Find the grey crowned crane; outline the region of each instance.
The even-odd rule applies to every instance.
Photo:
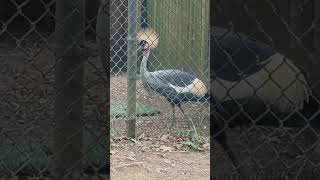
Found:
[[[236,126],[245,125],[267,126],[274,127],[302,127],[310,125],[311,127],[320,128],[319,116],[315,113],[319,110],[319,104],[315,98],[311,96],[312,92],[305,77],[300,69],[294,65],[292,61],[276,51],[270,46],[243,34],[219,27],[211,27],[210,32],[210,38],[211,42],[210,49],[210,53],[213,58],[211,65],[212,76],[210,85],[211,95],[215,100],[219,102],[221,108],[215,108],[216,113],[210,115],[214,120],[213,126],[211,126],[214,139],[221,145],[236,168],[240,165],[227,143],[226,128],[232,128]]]
[[[185,116],[185,113],[181,106],[182,102],[193,101],[202,102],[209,101],[209,96],[205,84],[195,76],[189,73],[179,70],[175,69],[161,70],[150,72],[147,69],[147,64],[151,49],[155,49],[158,44],[159,39],[157,34],[151,29],[147,28],[148,29],[144,29],[138,33],[138,37],[139,45],[143,55],[142,61],[140,67],[140,77],[142,81],[144,88],[148,91],[153,91],[165,97],[172,106],[172,121],[170,126],[170,130],[175,124],[175,106],[179,106],[178,107]]]

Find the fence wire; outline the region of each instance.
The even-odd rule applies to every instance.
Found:
[[[190,94],[181,95],[180,91],[203,95],[204,91],[195,84],[184,89],[182,87],[195,82],[194,77],[202,81],[210,92],[211,96],[221,107],[214,106],[212,119],[213,137],[218,143],[213,143],[213,166],[217,176],[227,177],[228,174],[253,177],[271,175],[273,179],[304,178],[319,178],[319,150],[318,146],[319,110],[318,60],[319,52],[319,3],[315,0],[275,2],[270,0],[224,1],[215,0],[211,5],[213,14],[209,29],[209,1],[189,0],[180,1],[164,0],[142,0],[137,3],[137,34],[144,28],[152,28],[157,34],[159,42],[155,48],[150,50],[146,69],[150,72],[173,69],[170,74],[158,72],[157,76],[148,76],[140,71],[141,63],[152,36],[137,37],[138,55],[137,63],[138,71],[136,77],[127,77],[128,0],[111,0],[102,2],[110,6],[110,53],[111,89],[111,134],[117,136],[127,133],[125,128],[127,100],[130,96],[127,92],[127,78],[136,78],[137,135],[157,136],[168,132],[173,118],[172,106],[164,96],[178,101],[173,104],[178,105],[181,99],[188,101],[195,100]],[[54,73],[57,63],[55,55],[56,46],[54,41],[57,18],[55,14],[56,0],[23,1],[8,0],[1,2],[0,33],[1,91],[1,140],[0,173],[9,176],[51,176],[52,163],[55,157],[53,149],[53,131],[56,126],[54,112],[55,90]],[[83,57],[86,71],[79,98],[83,96],[83,125],[84,133],[83,144],[82,172],[87,175],[102,174],[106,166],[106,124],[108,97],[108,77],[105,73],[107,66],[96,57]],[[206,133],[209,129],[209,102],[186,102],[181,104],[186,116],[176,106],[175,111],[176,124],[173,128],[180,133],[189,127],[188,120],[192,120],[197,130]],[[81,16],[85,26],[86,41],[94,43],[96,35],[94,27],[98,17]],[[81,53],[88,48],[75,40],[74,45]],[[97,13],[100,2],[89,1],[96,6],[86,11]],[[209,49],[211,60],[211,81],[209,84]],[[216,32],[212,26],[225,28]],[[74,77],[74,71],[70,71],[70,78]],[[242,37],[238,32],[248,35]],[[182,70],[190,75],[176,70]],[[79,12],[75,10],[69,13]]]
[[[134,33],[137,37],[131,37],[127,30],[133,25],[128,23],[128,17],[132,16],[131,12],[128,12],[128,6],[135,1],[119,0],[111,0],[110,8],[111,6],[110,19],[111,23],[110,36],[111,49],[110,53],[111,89],[111,134],[117,137],[128,133],[125,128],[127,108],[127,100],[136,96],[136,137],[143,135],[150,137],[157,137],[162,134],[166,134],[170,130],[173,132],[184,133],[191,129],[195,129],[205,135],[209,136],[209,99],[206,99],[205,92],[209,87],[209,6],[209,2],[204,0],[200,1],[189,0],[185,1],[171,1],[141,0],[137,1],[135,21],[130,23],[135,23],[137,28]],[[129,63],[132,60],[127,53],[130,49],[128,42],[130,38],[134,38],[137,46],[135,51],[139,54],[135,62]],[[136,79],[136,91],[131,93],[127,93],[128,84],[127,83],[131,78]],[[130,77],[127,72],[131,71],[130,63],[137,66],[136,77]],[[143,49],[143,46],[155,46],[157,40],[157,47],[150,49]],[[180,89],[176,91],[169,86],[170,83]],[[146,65],[142,61],[143,57],[148,58]],[[170,128],[173,119],[176,119],[176,124]],[[180,101],[185,116],[179,109]],[[144,65],[146,68],[146,72],[142,72]],[[203,102],[191,102],[197,99]],[[173,118],[173,109],[171,104],[175,105]],[[171,103],[168,98],[177,102]],[[194,124],[194,128],[190,121],[191,119]],[[195,81],[196,77],[200,81]],[[147,75],[151,72],[151,76]]]
[[[319,111],[319,74],[317,69],[319,68],[318,21],[320,11],[318,2],[313,0],[299,1],[273,1],[269,0],[259,1],[225,1],[215,0],[211,5],[211,33],[210,37],[211,73],[210,91],[220,106],[214,106],[211,116],[212,120],[213,149],[213,172],[218,179],[277,179],[319,179],[319,174]]]
[[[81,122],[81,124],[71,124],[68,131],[75,127],[79,127],[78,132],[82,130],[83,136],[81,142],[72,142],[74,137],[70,137],[65,140],[67,144],[76,144],[74,148],[80,148],[82,158],[72,161],[72,155],[65,157],[65,161],[60,164],[63,168],[68,163],[70,168],[74,167],[78,168],[81,178],[88,179],[107,175],[107,161],[106,150],[108,150],[106,129],[108,86],[108,79],[98,58],[90,56],[92,51],[87,44],[94,44],[96,35],[95,24],[99,1],[89,1],[97,5],[88,10],[92,16],[84,16],[80,8],[83,1],[74,1],[70,12],[66,13],[64,20],[69,21],[74,16],[81,17],[77,20],[84,22],[84,28],[79,31],[86,35],[86,44],[80,44],[81,40],[74,34],[65,35],[65,40],[73,38],[73,43],[64,51],[70,54],[63,54],[59,57],[56,56],[57,43],[55,38],[57,30],[66,28],[56,15],[57,1],[53,0],[44,0],[34,1],[22,0],[18,1],[12,0],[0,1],[1,13],[0,22],[1,26],[0,35],[1,86],[0,90],[1,123],[0,170],[1,178],[15,178],[34,177],[51,178],[56,176],[53,172],[53,163],[59,151],[63,150],[62,146],[70,146],[64,144],[57,150],[54,140],[59,132],[55,131],[57,127],[55,105],[56,98],[61,95],[67,98],[75,98],[71,104],[65,104],[66,116],[59,118],[66,119],[60,125],[65,126],[64,122],[70,122],[70,113],[82,105],[81,111],[74,115],[74,122]],[[73,57],[79,57],[79,64],[84,63],[68,72],[61,71],[61,74],[55,74],[55,70]],[[60,86],[55,83],[55,76],[64,76],[63,73],[69,73],[69,78]],[[82,66],[85,70],[83,80],[75,79]],[[64,94],[66,89],[75,86],[80,88],[75,90],[73,94]],[[73,179],[69,176],[74,169],[66,169],[66,174],[61,175],[68,179]],[[77,54],[70,53],[71,49],[79,50]],[[76,120],[79,115],[80,121]],[[73,97],[76,93],[78,97]]]

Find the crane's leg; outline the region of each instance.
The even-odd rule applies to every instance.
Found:
[[[183,114],[186,120],[187,120],[186,123],[187,121],[187,126],[190,128],[191,127],[189,122],[189,118],[186,116],[184,111],[181,106],[181,104],[178,104],[178,106],[180,110]],[[193,126],[193,129],[194,127],[195,129],[194,124],[192,120],[191,118],[190,120]]]
[[[176,123],[175,118],[175,105],[173,104],[171,104],[172,108],[172,118],[170,128],[170,132],[172,128],[174,126],[175,126]]]

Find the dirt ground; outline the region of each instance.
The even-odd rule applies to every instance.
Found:
[[[194,151],[175,142],[177,139],[172,139],[167,135],[163,135],[160,140],[154,139],[145,139],[134,143],[129,140],[118,140],[111,145],[111,180],[124,180],[129,179],[138,180],[151,179],[149,180],[163,179],[167,180],[174,179],[180,180],[189,179],[197,179],[202,180],[209,179],[210,174],[209,147],[205,147],[205,150],[201,151]]]
[[[175,179],[179,180],[186,179],[209,179],[210,174],[209,143],[206,143],[202,151],[197,151],[183,144],[181,140],[178,136],[172,136],[168,135],[168,131],[172,116],[172,111],[171,107],[165,99],[155,94],[149,94],[145,92],[140,81],[137,81],[137,100],[146,105],[151,105],[161,111],[159,115],[148,117],[137,117],[137,135],[142,139],[135,143],[129,140],[124,140],[121,138],[125,133],[125,118],[121,118],[111,119],[111,132],[114,136],[116,140],[113,141],[111,147],[111,179],[115,180],[136,179],[134,180],[155,179],[162,179],[166,180]],[[207,104],[190,103],[183,106],[188,118],[192,118],[196,126],[206,139],[206,142],[209,142],[208,134],[209,130],[209,108]],[[127,97],[126,89],[127,87],[127,76],[124,74],[119,74],[111,77],[111,103],[125,102]],[[176,110],[177,126],[178,131],[184,131],[186,128],[186,120],[180,111]]]

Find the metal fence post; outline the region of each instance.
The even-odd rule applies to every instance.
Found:
[[[137,31],[137,0],[129,0],[128,3],[128,51],[127,49],[128,56],[127,67],[128,79],[127,83],[128,87],[127,94],[127,104],[128,114],[127,129],[128,137],[133,138],[135,138],[136,118],[136,85],[137,63],[137,47],[135,39],[136,39]]]
[[[55,77],[56,92],[55,107],[56,124],[54,144],[54,152],[55,156],[54,165],[54,178],[60,180],[68,174],[73,175],[77,175],[81,168],[82,148],[82,130],[83,126],[82,115],[83,108],[82,95],[85,90],[83,86],[84,68],[83,63],[83,59],[81,56],[79,45],[83,45],[84,41],[84,26],[83,22],[84,14],[84,0],[75,0],[71,1],[59,0],[56,3],[56,54]]]

